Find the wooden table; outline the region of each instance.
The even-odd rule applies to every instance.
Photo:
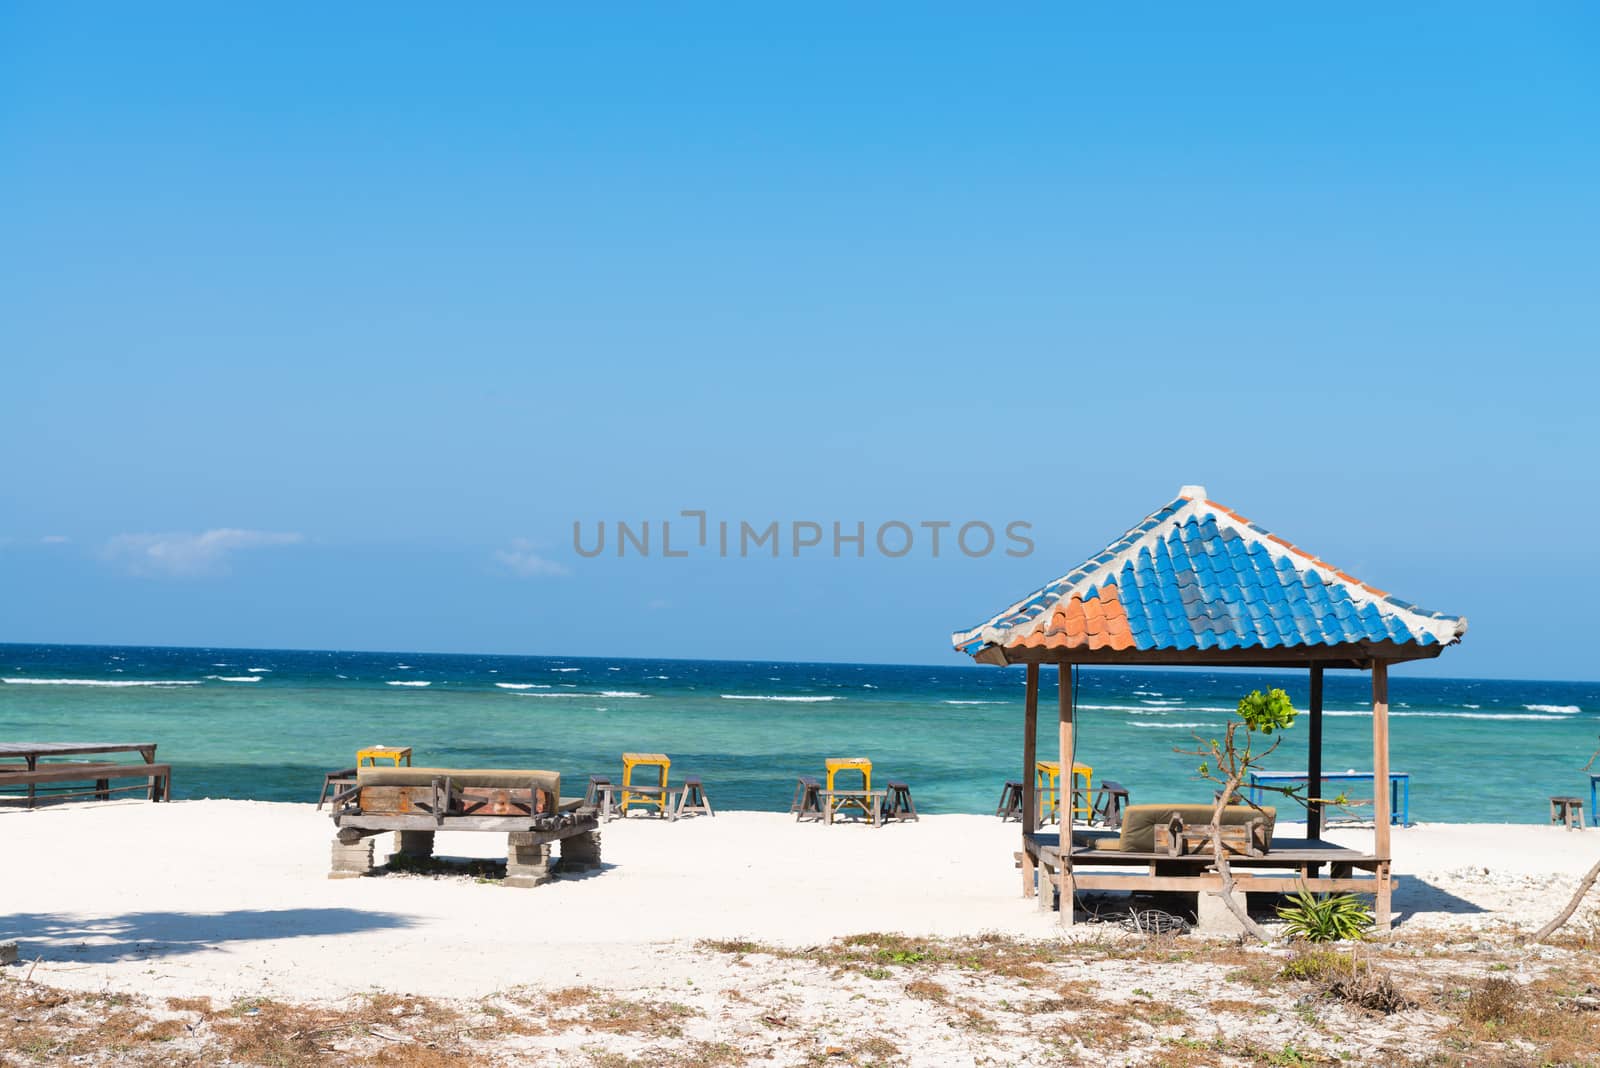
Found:
[[[1391,811],[1391,824],[1410,827],[1409,810],[1409,772],[1390,772]],[[1252,771],[1249,777],[1248,795],[1253,802],[1259,805],[1265,792],[1261,787],[1266,784],[1309,782],[1308,775],[1294,772]],[[1374,775],[1370,772],[1350,772],[1342,773],[1324,772],[1321,776],[1322,782],[1374,783]],[[1315,796],[1321,796],[1321,786],[1314,789]]]
[[[883,826],[882,808],[886,790],[857,789],[857,790],[825,790],[821,792],[825,825],[830,825],[834,822],[835,808],[846,804],[861,808],[864,814],[869,814],[874,828]]]
[[[854,771],[862,774],[862,791],[871,791],[872,760],[864,757],[854,758],[829,758],[825,759],[826,779],[826,794],[830,795],[835,792],[835,777],[839,771]],[[862,808],[863,814],[867,811],[863,800],[854,800],[849,796],[860,791],[836,791],[843,797],[837,804],[844,805],[853,805]]]
[[[28,742],[0,743],[0,760],[8,758],[22,758],[27,774],[39,772],[38,762],[41,757],[59,757],[138,752],[146,765],[154,765],[157,743]],[[36,798],[36,782],[28,782],[28,808],[34,807]],[[152,799],[156,799],[157,787],[155,778],[151,778],[149,786]]]
[[[670,759],[666,754],[626,752],[622,754],[623,765],[621,813],[625,816],[632,805],[657,806],[665,815],[668,803],[667,790],[669,778]],[[653,767],[658,769],[658,784],[649,788],[632,786],[632,777],[634,770],[643,767]]]
[[[1059,761],[1039,760],[1035,764],[1036,794],[1038,801],[1040,822],[1051,822],[1060,820],[1060,804],[1057,794],[1060,765]],[[1073,779],[1070,796],[1073,807],[1074,818],[1088,822],[1091,814],[1089,799],[1093,782],[1093,770],[1090,766],[1075,762],[1073,766]],[[1084,781],[1082,805],[1077,802],[1078,793],[1076,783],[1080,777]]]

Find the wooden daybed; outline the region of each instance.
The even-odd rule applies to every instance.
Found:
[[[418,858],[432,855],[436,831],[470,831],[507,834],[507,886],[532,888],[552,879],[550,845],[561,842],[560,864],[565,871],[582,870],[600,865],[600,837],[596,812],[579,798],[561,798],[561,776],[557,772],[537,770],[360,767],[354,784],[337,793],[331,804],[335,829],[330,878],[350,878],[369,874],[373,868],[373,835],[395,831],[397,853]]]
[[[1072,831],[1073,846],[1065,877],[1070,891],[1206,892],[1222,888],[1210,842],[1211,805],[1144,804],[1126,808],[1120,831],[1083,829]],[[1316,892],[1388,893],[1395,885],[1384,859],[1317,839],[1273,837],[1275,811],[1272,807],[1229,806],[1223,813],[1224,841],[1238,891],[1288,893],[1303,886]],[[1036,832],[1025,838],[1025,848],[1032,861],[1046,872],[1043,889],[1063,882],[1060,834]],[[1053,894],[1040,893],[1040,908],[1050,908]],[[1083,872],[1087,869],[1125,869],[1119,872]],[[1356,870],[1371,872],[1371,877],[1355,877]],[[1174,827],[1182,827],[1183,834],[1173,835]],[[1025,880],[1032,877],[1024,863]]]

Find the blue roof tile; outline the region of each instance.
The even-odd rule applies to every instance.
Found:
[[[1264,528],[1202,498],[1181,497],[1152,514],[1079,567],[1029,595],[983,625],[952,636],[957,647],[976,653],[987,645],[1146,649],[1267,648],[1381,642],[1430,646],[1456,641],[1465,631],[1464,619],[1425,611],[1365,584],[1268,533]],[[1090,635],[1081,605],[1098,601],[1096,631]]]

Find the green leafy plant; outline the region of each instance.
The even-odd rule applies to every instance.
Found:
[[[1278,908],[1278,915],[1285,923],[1288,937],[1314,943],[1356,940],[1362,938],[1373,922],[1373,917],[1362,899],[1349,893],[1316,895],[1303,888],[1290,897],[1291,904]]]
[[[1297,714],[1287,693],[1282,688],[1273,688],[1264,694],[1258,689],[1241,699],[1237,707],[1237,713],[1244,721],[1250,730],[1269,735],[1276,730],[1288,728],[1294,721]]]

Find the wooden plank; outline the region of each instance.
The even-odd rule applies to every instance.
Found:
[[[108,786],[103,790],[98,785],[79,790],[51,790],[37,796],[48,801],[63,801],[76,798],[89,797],[100,799],[109,799],[109,795],[124,792],[149,791],[149,786],[145,783],[140,783],[121,786]],[[4,808],[4,803],[24,800],[27,795],[0,795],[0,808]]]
[[[71,782],[81,780],[163,777],[170,773],[170,765],[98,763],[81,764],[59,765],[45,764],[32,771],[6,771],[0,774],[0,788],[54,782]]]
[[[1095,891],[1191,892],[1201,890],[1217,890],[1221,888],[1221,876],[1215,873],[1178,876],[1164,876],[1079,873],[1074,876],[1077,889]],[[1385,885],[1376,878],[1319,878],[1302,880],[1297,873],[1278,876],[1262,876],[1235,872],[1235,888],[1243,892],[1293,893],[1303,885],[1315,892],[1330,892],[1379,893]],[[1390,879],[1387,886],[1392,891],[1394,880]]]
[[[1029,663],[1025,670],[1025,724],[1023,754],[1023,794],[1022,833],[1025,844],[1037,828],[1037,802],[1035,780],[1035,767],[1037,755],[1037,724],[1039,669],[1038,663]],[[1023,869],[1024,897],[1029,896],[1036,891],[1034,865],[1026,860]],[[1033,855],[1025,850],[1025,854],[1031,862]]]
[[[1323,703],[1324,667],[1318,662],[1310,667],[1308,763],[1308,793],[1313,797],[1322,797],[1322,783]],[[1307,838],[1321,840],[1324,815],[1323,806],[1319,804],[1309,805],[1307,816]]]
[[[142,757],[147,750],[150,754],[145,762],[153,762],[154,754],[157,747],[156,743],[88,743],[66,742],[0,742],[0,756],[19,756],[29,758],[44,756],[88,755],[123,752],[139,752]]]
[[[543,836],[540,841],[553,841],[599,828],[598,820],[592,816],[581,817],[569,824],[556,828],[539,828],[528,817],[466,816],[446,817],[442,823],[430,815],[355,814],[334,816],[335,827],[373,832],[401,830],[488,832],[493,833],[528,832]]]
[[[1383,863],[1381,859],[1366,854],[1332,851],[1273,851],[1259,857],[1241,856],[1230,857],[1230,864],[1234,869],[1255,868],[1296,868],[1306,864],[1325,864],[1342,863],[1372,869]],[[1121,853],[1080,849],[1073,850],[1072,861],[1078,867],[1128,867],[1153,863],[1179,867],[1203,868],[1214,862],[1201,852],[1174,856],[1164,853]]]

